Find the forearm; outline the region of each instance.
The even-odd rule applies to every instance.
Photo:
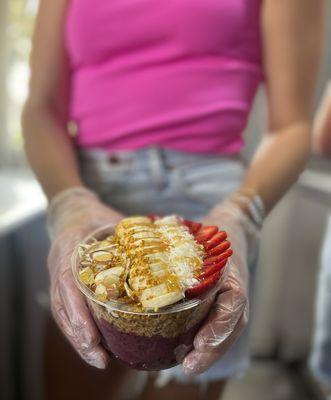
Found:
[[[313,148],[316,153],[323,155],[327,157],[331,157],[331,80],[327,86],[320,105],[314,122]]]
[[[277,202],[285,193],[297,179],[304,168],[310,153],[311,129],[310,121],[304,122],[304,121],[286,128],[281,131],[267,134],[259,146],[248,170],[241,189],[250,191],[259,195],[263,201],[267,212],[270,211]]]
[[[74,149],[70,138],[66,131],[65,126],[52,110],[47,104],[39,105],[34,105],[28,101],[25,107],[22,120],[26,154],[29,162],[39,181],[48,199],[50,199],[63,190],[73,186],[81,186],[82,182],[80,177]]]

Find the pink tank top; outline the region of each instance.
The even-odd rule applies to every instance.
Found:
[[[134,150],[142,147],[157,146],[183,151],[226,154],[239,152],[243,145],[242,136],[258,85],[262,79],[260,32],[260,0],[69,0],[66,35],[72,77],[70,115],[78,127],[77,146],[87,148],[101,148],[111,150]]]

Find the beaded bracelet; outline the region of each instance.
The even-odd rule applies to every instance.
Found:
[[[262,227],[266,214],[264,203],[261,197],[255,192],[251,190],[247,189],[237,190],[231,197],[231,200],[238,203],[246,208],[247,213],[253,222],[260,228]]]

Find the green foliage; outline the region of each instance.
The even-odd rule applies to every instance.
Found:
[[[30,40],[33,29],[35,5],[36,1],[20,0],[9,0],[9,18],[8,31],[7,31],[10,48],[11,57],[15,60],[23,60],[27,59],[30,49]]]
[[[31,38],[33,30],[36,8],[38,0],[8,0],[8,23],[7,28],[8,52],[8,64],[9,68],[8,79],[8,88],[16,87],[14,96],[10,89],[8,95],[8,122],[7,131],[9,140],[6,140],[8,147],[7,152],[12,155],[11,159],[15,158],[20,159],[22,155],[22,136],[20,120],[20,116],[28,83],[26,78],[22,78],[22,68],[26,71],[23,75],[27,77],[28,61],[31,45]],[[17,83],[14,82],[19,82],[17,90]]]

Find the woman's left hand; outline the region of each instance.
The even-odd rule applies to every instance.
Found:
[[[233,254],[229,261],[220,289],[210,313],[209,317],[204,325],[199,331],[194,340],[194,348],[185,358],[183,362],[183,369],[186,374],[191,375],[195,375],[205,371],[228,350],[239,337],[247,324],[249,313],[248,295],[249,281],[249,274],[247,264],[248,247],[255,245],[259,232],[255,226],[243,212],[237,204],[227,201],[213,209],[209,215],[201,222],[205,225],[216,225],[227,232],[233,250]]]

